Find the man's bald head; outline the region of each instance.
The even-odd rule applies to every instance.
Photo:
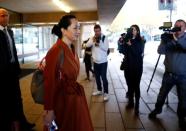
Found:
[[[8,25],[9,21],[9,14],[7,10],[6,9],[0,8],[0,25],[4,27]]]

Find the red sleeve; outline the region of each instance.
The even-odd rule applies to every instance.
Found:
[[[57,46],[53,46],[47,54],[45,58],[46,65],[44,71],[44,109],[47,110],[52,110],[53,108],[54,93],[56,89],[56,84],[55,86],[56,80],[56,71],[58,55],[58,51],[56,47]]]

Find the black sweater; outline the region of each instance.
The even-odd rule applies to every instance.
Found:
[[[144,46],[144,42],[142,40],[136,39],[131,39],[131,44],[133,45],[127,45],[125,42],[124,47],[123,54],[124,54],[126,58],[127,68],[127,69],[135,71],[138,70],[142,70],[143,66],[143,58]]]

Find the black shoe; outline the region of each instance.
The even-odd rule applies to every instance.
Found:
[[[183,120],[179,120],[179,128],[185,131],[186,129],[186,122]]]
[[[135,115],[138,116],[139,114],[139,103],[138,101],[135,105]]]
[[[157,110],[155,109],[147,116],[152,119],[156,118],[156,115],[161,113],[163,111],[161,110]]]
[[[135,109],[135,115],[138,116],[139,116],[139,109]]]
[[[134,107],[134,103],[133,102],[129,102],[126,107],[126,109],[130,109]]]
[[[35,124],[33,123],[25,122],[27,123],[22,124],[24,123],[21,123],[21,129],[27,131],[25,130],[30,130],[35,127]]]

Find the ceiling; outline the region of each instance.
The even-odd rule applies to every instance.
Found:
[[[102,23],[108,25],[110,25],[116,16],[119,12],[121,8],[122,8],[126,1],[127,0],[97,0],[98,13],[98,17],[101,24]]]
[[[71,11],[76,12],[85,11],[83,12],[90,11],[97,11],[98,13],[99,22],[102,24],[110,25],[115,17],[118,13],[124,4],[126,0],[63,0],[67,6],[68,5],[71,9]],[[51,12],[58,12],[62,11],[61,9],[54,4],[52,0],[0,0],[0,7],[3,7],[12,11],[14,11],[20,13],[32,13]]]
[[[0,2],[0,6],[1,6],[14,11],[23,13],[27,13],[44,12],[53,12],[62,11],[59,7],[54,4],[52,0],[1,0]],[[95,0],[62,0],[67,2],[63,2],[73,10],[70,11],[93,11],[97,10],[97,1]],[[14,4],[18,2],[20,3],[16,4]]]

